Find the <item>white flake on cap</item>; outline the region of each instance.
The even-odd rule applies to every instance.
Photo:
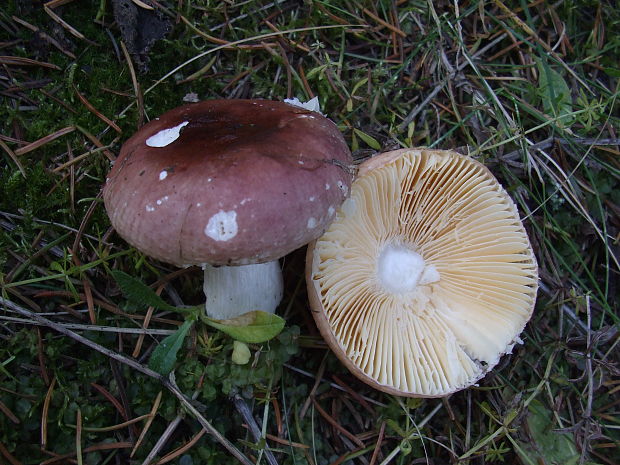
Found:
[[[238,231],[238,226],[236,220],[237,212],[233,210],[228,212],[221,210],[212,216],[209,220],[204,230],[205,235],[216,241],[227,241],[235,237]]]
[[[167,176],[167,174],[168,174],[166,170],[162,170],[159,175],[159,179],[160,181],[164,180]]]
[[[145,142],[147,146],[152,147],[164,147],[175,141],[180,135],[180,130],[184,127],[189,124],[189,121],[184,121],[178,125],[171,128],[164,129],[151,136],[147,138]]]
[[[321,111],[318,96],[316,96],[310,100],[306,102],[302,102],[297,98],[295,97],[291,99],[284,99],[284,102],[297,107],[303,108],[307,110],[316,112],[322,115],[325,115]]]
[[[343,193],[346,196],[348,192],[348,188],[346,184],[345,185],[342,181],[338,181],[337,186],[338,184],[338,187]]]
[[[314,229],[317,225],[317,221],[314,217],[310,217],[307,222],[307,228],[310,229]]]

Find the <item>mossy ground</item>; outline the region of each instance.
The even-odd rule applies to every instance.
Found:
[[[108,270],[121,269],[149,284],[167,282],[163,298],[196,305],[201,299],[201,273],[198,269],[178,270],[145,258],[112,233],[99,194],[113,155],[142,122],[182,103],[184,98],[307,98],[318,94],[324,112],[337,122],[359,161],[379,151],[418,145],[461,150],[486,163],[518,203],[540,264],[541,288],[535,312],[519,347],[475,387],[439,400],[401,399],[376,392],[352,378],[325,348],[309,316],[303,284],[303,250],[284,260],[287,290],[282,309],[288,328],[271,343],[253,347],[253,365],[237,366],[231,363],[232,341],[215,331],[191,333],[176,372],[176,383],[185,394],[195,397],[203,415],[253,462],[267,462],[266,447],[278,463],[390,463],[619,463],[618,291],[620,210],[619,113],[620,14],[611,1],[510,2],[338,1],[213,2],[205,0],[160,1],[152,4],[171,22],[171,32],[148,51],[149,71],[138,73],[136,90],[109,0],[69,2],[51,9],[84,36],[80,39],[52,19],[39,1],[11,0],[0,5],[0,125],[0,286],[3,300],[41,314],[104,347],[145,363],[162,335],[151,333],[144,338],[121,331],[142,327],[145,313],[123,299]],[[141,463],[168,457],[178,464],[235,462],[158,381],[4,307],[0,308],[0,463]],[[179,324],[178,316],[155,311],[149,330],[172,330]],[[253,412],[264,439],[255,441],[244,424],[243,404]],[[70,131],[30,151],[27,144],[65,129]],[[53,38],[59,47],[28,29],[24,21]],[[6,57],[24,57],[36,62],[16,62]],[[115,121],[116,131],[96,113]],[[153,413],[127,426],[113,426]],[[78,93],[96,110],[87,108]]]

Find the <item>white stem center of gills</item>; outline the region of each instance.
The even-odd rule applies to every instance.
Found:
[[[402,245],[397,245],[391,244],[384,247],[379,256],[377,267],[377,273],[378,279],[382,286],[388,291],[395,294],[402,294],[414,291],[418,285],[424,285],[439,281],[440,277],[439,273],[434,265],[427,265],[421,255]]]

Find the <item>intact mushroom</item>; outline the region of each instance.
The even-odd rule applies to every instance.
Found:
[[[282,298],[282,277],[278,259],[321,235],[334,217],[336,209],[348,195],[352,177],[349,171],[352,156],[335,123],[317,113],[282,102],[262,100],[212,100],[175,108],[145,125],[124,144],[106,182],[103,197],[112,225],[125,240],[147,255],[178,266],[201,265],[205,271],[206,312],[211,318],[226,319],[254,310],[273,312]]]
[[[324,235],[310,245],[307,254],[308,293],[313,314],[321,333],[340,360],[358,377],[375,388],[397,395],[423,397],[444,396],[472,385],[497,364],[502,354],[510,352],[532,313],[537,289],[537,265],[529,240],[514,203],[487,168],[470,158],[451,151],[420,149],[405,149],[378,155],[361,165],[350,196],[339,209],[336,218]]]

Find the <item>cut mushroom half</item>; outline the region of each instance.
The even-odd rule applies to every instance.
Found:
[[[338,210],[335,220],[323,236],[309,246],[307,265],[308,292],[313,315],[323,336],[344,365],[366,383],[391,394],[420,397],[441,397],[472,385],[496,365],[503,354],[509,353],[532,314],[537,290],[537,264],[529,240],[514,203],[488,169],[474,160],[451,151],[420,149],[404,149],[379,155],[363,163],[351,190],[351,195]]]

